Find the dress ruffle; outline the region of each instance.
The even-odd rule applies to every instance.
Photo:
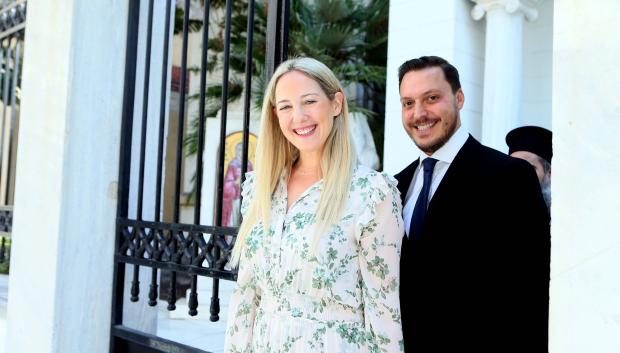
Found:
[[[242,202],[240,207],[241,215],[245,215],[254,196],[255,172],[251,171],[246,173],[244,182],[242,183],[241,190]]]
[[[400,206],[400,193],[397,187],[397,180],[391,176],[384,172],[380,173],[370,169],[369,168],[366,177],[370,185],[369,190],[366,195],[366,199],[358,218],[358,230],[357,234],[358,241],[365,227],[372,226],[376,219],[377,210],[377,206],[386,200],[387,195],[391,194],[392,203],[393,203],[392,207],[395,208],[402,209]],[[361,166],[357,168],[366,168]]]

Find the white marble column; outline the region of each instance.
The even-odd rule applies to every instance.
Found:
[[[7,321],[5,352],[18,353],[32,352],[42,353],[73,352],[108,353],[110,339],[113,263],[120,129],[122,108],[128,4],[124,1],[91,0],[28,1],[22,84],[21,113],[17,162]]]
[[[620,129],[620,101],[617,94],[620,89],[620,43],[618,37],[620,2],[615,0],[601,1],[564,0],[554,2],[553,67],[553,87],[552,122],[553,126],[552,219],[552,233],[550,331],[549,353],[620,353],[620,232],[617,219],[620,208],[620,143],[617,136]]]
[[[518,0],[471,0],[476,3],[470,14],[476,21],[486,17],[486,37],[483,106],[482,141],[485,145],[506,152],[505,137],[506,133],[519,125],[522,99],[522,73],[523,57],[522,53],[523,35],[523,22],[524,18],[530,21],[537,19],[538,11],[532,6],[538,1]]]

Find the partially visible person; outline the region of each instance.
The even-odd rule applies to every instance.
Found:
[[[524,126],[511,130],[506,137],[506,142],[509,148],[509,155],[513,157],[524,159],[534,167],[541,187],[542,193],[549,210],[551,206],[551,171],[552,149],[552,132],[545,128],[534,126]]]
[[[548,213],[533,169],[525,162],[482,145],[469,134],[461,123],[460,112],[465,103],[465,94],[461,86],[457,69],[444,59],[434,56],[426,56],[406,61],[399,68],[399,87],[403,127],[418,148],[412,149],[408,157],[414,161],[396,176],[404,206],[403,211],[407,232],[403,240],[401,264],[401,304],[405,351],[411,353],[474,352],[479,353],[515,352],[547,353],[550,233]]]
[[[286,61],[279,66],[270,81],[265,94],[255,162],[255,171],[248,176],[242,187],[242,209],[243,219],[232,255],[232,265],[239,264],[238,287],[231,297],[224,351],[228,353],[307,352],[381,352],[390,353],[403,351],[401,320],[399,301],[399,265],[401,241],[404,228],[401,216],[401,205],[394,179],[357,164],[348,128],[349,120],[347,104],[341,85],[332,72],[323,64],[311,58],[299,58]]]

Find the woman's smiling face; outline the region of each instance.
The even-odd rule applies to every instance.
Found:
[[[342,92],[335,93],[333,99],[330,99],[315,80],[298,71],[290,71],[279,78],[275,90],[275,105],[274,109],[282,132],[287,140],[291,143],[300,151],[300,155],[311,153],[321,153],[328,137],[333,127],[334,117],[340,114],[344,97]]]

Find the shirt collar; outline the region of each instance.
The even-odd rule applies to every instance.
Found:
[[[430,156],[426,155],[423,151],[419,150],[420,162],[421,162],[425,159],[431,157],[440,161],[450,164],[454,159],[460,150],[466,142],[469,136],[465,128],[461,125],[450,138],[447,142]]]

